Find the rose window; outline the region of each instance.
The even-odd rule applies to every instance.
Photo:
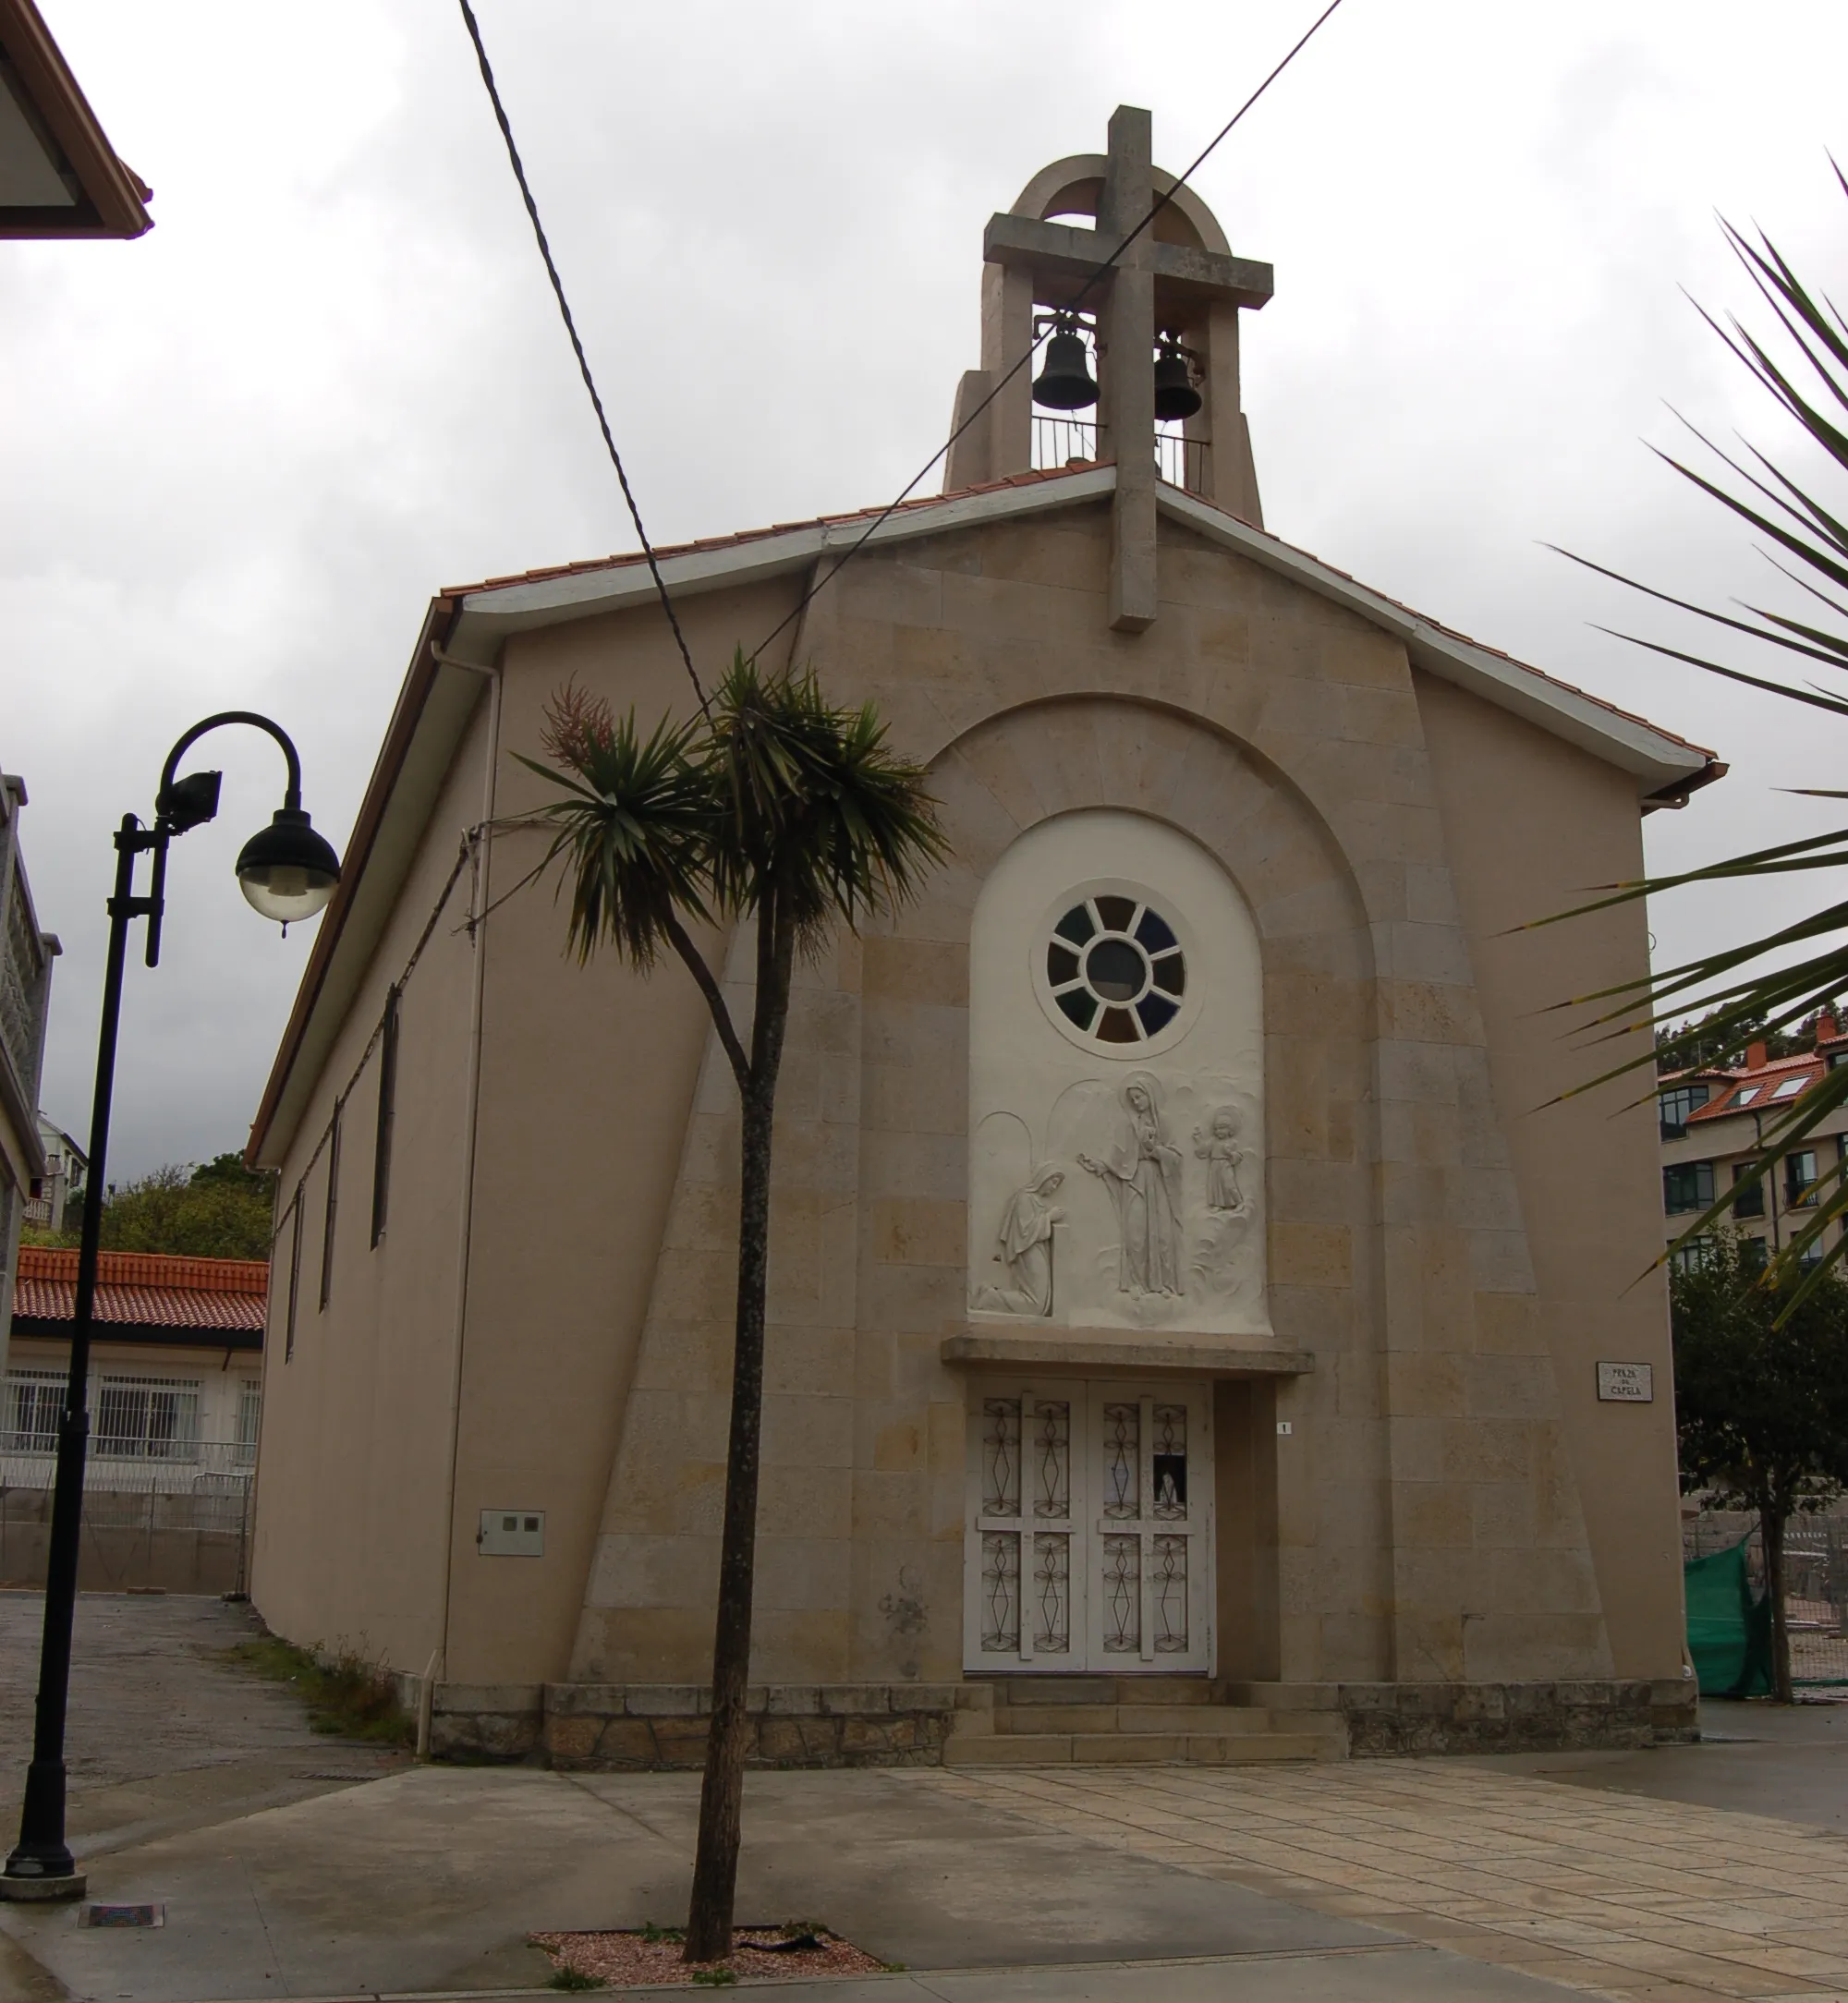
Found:
[[[1103,893],[1087,897],[1068,909],[1054,927],[1046,945],[1045,970],[1053,1002],[1076,1029],[1105,1044],[1134,1045],[1158,1035],[1177,1014],[1185,986],[1185,954],[1170,924],[1150,905],[1125,894]]]

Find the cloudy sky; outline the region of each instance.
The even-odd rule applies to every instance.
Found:
[[[112,825],[149,803],[166,745],[212,708],[263,708],[298,735],[317,825],[344,840],[429,595],[444,583],[631,546],[624,517],[452,0],[326,0],[293,10],[238,0],[40,0],[116,148],[155,188],[156,230],[135,244],[0,245],[0,761],[28,780],[27,852],[42,922],[63,936],[43,1102],[79,1135],[86,1130]],[[1733,775],[1684,814],[1651,817],[1652,859],[1674,865],[1815,824],[1777,785],[1841,783],[1830,739],[1796,710],[1618,647],[1590,623],[1652,617],[1541,547],[1556,541],[1684,592],[1762,592],[1763,559],[1646,449],[1676,441],[1672,406],[1710,431],[1782,443],[1779,424],[1686,303],[1752,307],[1714,217],[1762,223],[1821,285],[1844,291],[1848,215],[1827,157],[1848,152],[1840,103],[1848,18],[1838,0],[1554,0],[1544,7],[1438,0],[1351,0],[1198,177],[1238,251],[1274,262],[1278,295],[1246,333],[1246,394],[1270,528],[1421,609],[1720,749]],[[1318,10],[1310,0],[478,0],[484,31],[652,536],[667,541],[888,499],[942,439],[957,371],[975,363],[981,226],[1050,158],[1097,148],[1118,101],[1153,109],[1158,162],[1186,163]],[[225,811],[176,850],[164,965],[130,974],[112,1178],[240,1146],[311,937],[266,929],[241,904],[229,866],[280,790],[271,748],[226,735]],[[1755,912],[1713,900],[1657,913],[1661,951]]]

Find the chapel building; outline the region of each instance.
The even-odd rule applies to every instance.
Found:
[[[799,978],[779,1103],[756,1620],[757,1758],[787,1762],[1283,1756],[1572,1742],[1636,1744],[1690,1726],[1665,1284],[1656,1121],[1623,1081],[1553,1103],[1598,1067],[1543,1004],[1641,977],[1648,961],[1640,904],[1531,933],[1514,929],[1642,870],[1641,819],[1720,775],[1707,751],[1387,599],[1266,531],[1239,388],[1240,322],[1270,297],[1270,268],[1235,254],[1206,205],[1151,164],[1149,115],[1120,108],[1105,152],[1057,162],[985,233],[980,367],[964,377],[942,495],[661,552],[692,657],[716,675],[739,645],[813,667],[835,700],[876,702],[899,748],[927,763],[953,854],[899,917],[840,937]],[[282,1635],[385,1661],[427,1702],[433,1744],[588,1765],[697,1763],[710,1659],[730,1376],[738,1117],[733,1080],[686,972],[565,956],[564,909],[529,876],[548,837],[520,818],[554,795],[533,772],[547,699],[572,680],[650,726],[692,696],[645,564],[618,556],[446,591],[432,601],[255,1124],[249,1159],[282,1179],[267,1341],[252,1595]],[[713,941],[746,1005],[748,941]]]

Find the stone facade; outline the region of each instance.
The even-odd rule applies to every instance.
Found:
[[[665,572],[700,662],[792,620],[791,651],[840,701],[870,701],[930,775],[952,854],[896,917],[837,938],[798,977],[777,1116],[754,1667],[765,1691],[754,1756],[771,1763],[935,1758],[958,1687],[1010,1648],[1022,1673],[1178,1667],[1333,1703],[1367,1753],[1678,1730],[1683,1657],[1672,1406],[1599,1403],[1599,1360],[1670,1366],[1663,1285],[1635,1281],[1660,1245],[1655,1126],[1622,1084],[1550,1105],[1586,1068],[1543,1002],[1615,986],[1647,965],[1641,909],[1523,934],[1592,883],[1639,873],[1641,811],[1710,777],[1708,754],[1420,619],[1277,540],[1223,505],[1105,464],[1033,475],[902,510],[835,576],[852,521],[666,553]],[[494,822],[468,891],[481,925],[442,929],[403,1000],[394,1174],[412,1177],[419,1208],[350,1261],[286,1368],[271,1345],[254,1596],[281,1633],[356,1643],[413,1672],[437,1657],[436,1742],[475,1754],[673,1765],[692,1746],[709,1658],[728,1409],[738,1122],[731,1076],[681,969],[567,965],[550,898],[513,894],[542,837],[510,823],[551,795],[527,769],[549,697],[570,678],[650,723],[687,696],[643,569],[614,562],[480,587],[435,607],[343,882],[261,1117],[256,1152],[313,1216],[327,1210],[322,1133],[464,828]],[[1222,1014],[1150,1029],[1147,1057],[1091,1041],[1070,1074],[1042,1072],[1004,1174],[980,1149],[1014,1060],[971,1000],[971,949],[986,892],[1020,855],[1070,842],[1072,896],[1132,875],[1187,929]],[[1033,1641],[986,1518],[979,1429],[1003,1386],[1022,1414],[1092,1414],[1057,1478],[1074,1601],[1114,1593],[1114,1632],[1048,1609],[1067,1584],[1016,1483],[1044,1641]],[[1102,1481],[1096,1414],[1190,1414],[1156,1501],[1149,1444],[1125,1451],[1141,1564],[1075,1485]],[[476,1543],[482,1511],[516,1506],[545,1523],[542,1553],[498,1558]],[[711,940],[736,1014],[749,1009],[749,939]],[[1187,1574],[1185,1632],[1167,1634],[1156,1557]],[[1120,871],[1093,837],[1132,825],[1151,832]],[[1239,1271],[1217,1296],[1198,1269],[1211,1233]],[[558,1196],[538,1213],[512,1194],[541,1158]],[[1019,1264],[997,1279],[996,1211],[1012,1203]],[[1048,951],[1031,899],[1017,913],[1022,954]],[[455,1693],[471,1682],[515,1695],[473,1706]]]

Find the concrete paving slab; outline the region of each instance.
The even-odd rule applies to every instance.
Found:
[[[1465,1763],[1483,1769],[1526,1774],[1567,1785],[1767,1816],[1848,1835],[1848,1703],[1805,1703],[1784,1708],[1761,1701],[1708,1700],[1700,1706],[1702,1742],[1697,1745],[1664,1746],[1629,1754],[1587,1752],[1485,1756]]]
[[[777,2003],[1226,2003],[1234,1997],[1241,2003],[1560,2003],[1581,1992],[1509,1971],[1486,1968],[1441,1950],[1405,1944],[1303,1956],[1198,1958],[1040,1968],[904,1973],[854,1979],[773,1984]],[[360,1997],[297,1998],[294,2003],[509,2003],[557,1995],[551,1988],[494,1992],[464,1989]],[[638,1998],[684,2000],[695,1992],[685,1986],[654,1986],[610,1993]],[[253,1996],[231,2003],[269,2003]]]
[[[936,1776],[901,1771],[753,1773],[748,1779],[737,1910],[742,1920],[820,1919],[886,1962],[936,1969],[1380,1946],[1395,1936],[1372,1926],[1320,1914],[1252,1890],[1182,1872],[1038,1827],[999,1803],[975,1804],[935,1785]],[[599,1927],[679,1920],[686,1911],[699,1793],[697,1775],[575,1776],[578,1785],[660,1834],[662,1867],[640,1883],[612,1889],[607,1904],[576,1924]]]
[[[602,1894],[606,1884],[659,1869],[658,1839],[557,1776],[519,1770],[426,1768],[153,1842],[92,1861],[91,1897],[103,1900],[164,1900],[167,1924],[149,1932],[85,1928],[78,1912],[6,1908],[0,1927],[76,1994],[180,2003],[252,1995],[331,1995],[440,1987],[468,1963],[523,1941],[527,1931],[565,1925]]]

